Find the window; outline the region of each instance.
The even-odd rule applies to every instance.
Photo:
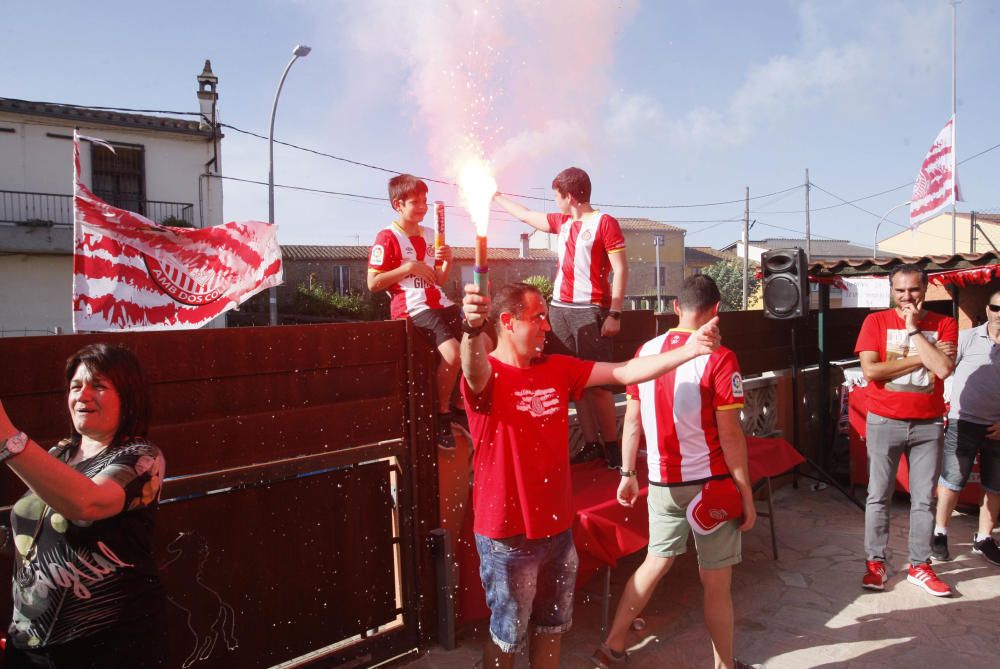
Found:
[[[659,274],[659,280],[661,287],[665,287],[667,283],[667,267],[662,265],[658,268]]]
[[[113,206],[146,215],[144,160],[144,148],[140,147],[115,145],[114,153],[105,147],[91,143],[92,176],[92,189],[93,193]]]
[[[350,282],[350,268],[346,265],[334,265],[331,280],[331,289],[342,296],[350,292],[351,287]]]

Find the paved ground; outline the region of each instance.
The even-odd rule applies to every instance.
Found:
[[[765,664],[768,669],[840,668],[861,669],[919,668],[938,669],[974,669],[998,666],[997,622],[1000,618],[1000,569],[971,554],[970,540],[976,524],[975,516],[956,514],[951,531],[953,561],[937,565],[938,574],[956,591],[951,598],[933,598],[905,581],[907,502],[897,500],[893,507],[889,583],[884,593],[867,592],[860,587],[863,514],[833,488],[813,492],[805,480],[800,488],[785,487],[776,493],[780,560],[772,560],[766,518],[744,538],[744,561],[734,572],[734,592],[737,614],[737,653],[745,660]],[[702,624],[700,590],[693,554],[687,553],[664,580],[644,616],[648,627],[633,635],[631,669],[712,667],[711,649]],[[596,596],[578,595],[572,631],[564,637],[563,667],[591,667],[587,660],[599,638],[600,605]],[[482,624],[460,631],[460,646],[449,653],[437,647],[406,666],[412,669],[465,669],[476,665],[486,632]],[[611,575],[614,599],[642,556],[637,555],[621,562]],[[517,667],[529,666],[522,656]]]

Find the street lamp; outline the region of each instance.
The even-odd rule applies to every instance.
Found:
[[[912,201],[908,200],[906,201],[894,206],[887,211],[885,213],[880,220],[875,229],[873,240],[873,258],[877,258],[878,246],[878,232],[881,225],[892,212],[902,207],[910,205]]]
[[[298,58],[307,56],[311,52],[311,47],[303,45],[297,45],[293,51],[293,55],[284,70],[280,80],[274,98],[270,118],[269,147],[268,199],[269,214],[268,223],[274,225],[274,128],[276,111],[280,94],[285,80],[289,71]],[[277,325],[277,288],[272,286],[269,290],[269,322],[272,326]]]

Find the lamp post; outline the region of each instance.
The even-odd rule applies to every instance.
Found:
[[[654,241],[656,264],[656,284],[657,302],[655,312],[658,313],[662,311],[662,292],[660,262],[660,249],[664,244],[665,239],[663,235],[654,235]]]
[[[283,85],[289,71],[298,58],[307,56],[311,52],[311,47],[303,45],[297,45],[293,51],[293,55],[282,73],[274,98],[270,118],[269,147],[268,196],[268,206],[269,210],[268,219],[269,224],[274,225],[274,130],[276,110]],[[269,325],[277,325],[277,296],[276,287],[269,288]]]
[[[879,229],[882,224],[892,212],[902,207],[910,205],[912,201],[908,200],[906,201],[894,206],[887,211],[884,214],[876,226],[873,239],[873,258],[877,258],[878,246],[878,233]]]

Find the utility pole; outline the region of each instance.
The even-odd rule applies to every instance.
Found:
[[[811,241],[810,218],[810,185],[809,170],[807,167],[805,170],[805,240],[806,246],[805,250],[806,254],[807,264],[811,262]]]
[[[953,44],[952,59],[952,112],[951,135],[951,159],[953,196],[952,201],[952,255],[957,254],[957,243],[956,204],[958,197],[957,153],[956,136],[957,114],[957,10],[958,0],[952,0],[952,40]]]
[[[745,208],[743,226],[742,242],[743,246],[743,270],[742,293],[742,310],[747,312],[748,308],[749,272],[749,252],[748,248],[749,244],[749,187],[745,187]]]
[[[655,235],[654,240],[656,268],[656,291],[657,299],[655,313],[659,313],[663,311],[662,302],[661,261],[660,263],[660,249],[664,243],[664,235]]]

